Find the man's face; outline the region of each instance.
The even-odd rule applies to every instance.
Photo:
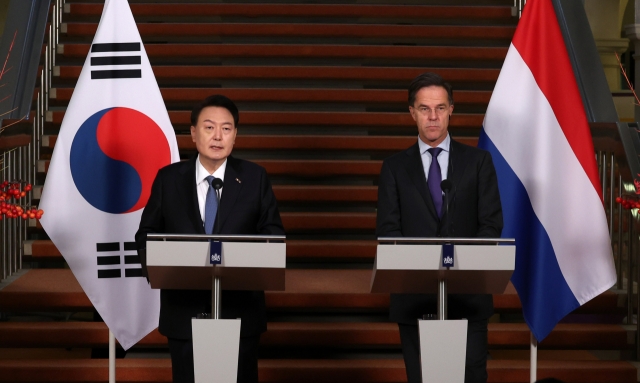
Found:
[[[203,165],[207,170],[212,171],[217,169],[231,153],[234,145],[237,131],[232,114],[226,108],[211,106],[203,108],[200,114],[196,126],[191,126],[191,134],[192,138],[200,155],[200,159]]]
[[[436,147],[446,138],[448,130],[449,120],[454,108],[449,102],[447,91],[444,87],[436,86],[428,86],[420,89],[416,94],[415,102],[413,106],[409,106],[409,110],[418,127],[420,137],[422,141],[432,147]]]

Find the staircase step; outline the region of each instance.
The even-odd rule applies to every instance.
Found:
[[[403,360],[399,359],[378,359],[374,360],[268,360],[261,364],[260,382],[330,382],[406,382]],[[635,367],[628,362],[612,361],[549,361],[539,360],[538,365],[538,378],[555,377],[562,379],[565,383],[592,383],[635,382],[637,372]],[[520,360],[489,360],[487,367],[489,376],[487,382],[529,382],[529,362]]]
[[[297,160],[293,161],[289,160],[254,160],[253,162],[265,168],[269,176],[291,176],[311,178],[350,176],[358,176],[379,177],[382,161],[352,160]],[[50,164],[50,160],[40,160],[38,163],[38,172],[43,173],[47,172]]]
[[[300,203],[315,204],[336,203],[340,204],[353,203],[365,204],[373,206],[377,200],[377,186],[331,185],[271,185],[280,206]],[[41,199],[42,185],[36,185],[33,189],[32,199],[37,200]],[[30,256],[34,254],[25,250],[24,255]]]
[[[66,269],[37,269],[29,270],[0,290],[0,312],[17,311],[88,311],[93,309],[91,303],[70,270]]]
[[[305,58],[309,59],[328,58],[380,60],[387,61],[417,60],[427,67],[432,60],[440,60],[451,62],[492,62],[499,68],[504,60],[508,49],[507,43],[504,47],[485,47],[425,46],[370,45],[302,44],[221,44],[159,44],[147,43],[145,49],[154,66],[156,61],[169,60],[173,62],[188,59],[241,58]],[[57,46],[57,54],[65,58],[76,58],[83,61],[89,53],[90,43],[62,43]]]
[[[248,88],[244,89],[230,88],[215,89],[203,88],[160,88],[164,103],[174,103],[179,102],[186,103],[190,106],[216,92],[223,93],[235,102],[269,102],[292,103],[355,103],[378,104],[400,104],[404,107],[407,103],[407,90],[379,89],[302,89]],[[490,100],[491,91],[458,91],[455,95],[456,105],[475,104],[486,106]],[[49,95],[52,100],[67,102],[71,99],[74,88],[52,88]]]
[[[162,66],[154,65],[153,70],[155,77],[161,83],[170,80],[186,81],[191,80],[198,80],[198,84],[203,85],[202,81],[211,82],[232,79],[242,79],[317,80],[358,80],[379,83],[393,81],[400,82],[404,87],[419,74],[429,71],[437,72],[451,83],[483,83],[493,86],[499,74],[499,69],[469,68],[424,68],[349,66],[198,66],[197,70],[185,65],[179,66]],[[63,80],[77,80],[82,70],[82,66],[59,66],[54,69],[54,75]]]
[[[398,359],[312,360],[282,359],[259,360],[259,379],[261,383],[274,383],[303,382],[316,383],[341,382],[398,383],[406,381],[403,361]],[[0,382],[42,382],[51,381],[54,376],[56,381],[93,383],[106,381],[108,377],[108,359],[68,359],[66,360],[0,360]],[[560,379],[567,383],[636,383],[637,370],[630,362],[616,361],[563,361],[542,360],[538,361],[538,378],[553,377]],[[171,382],[170,359],[119,359],[116,364],[116,381],[121,382]],[[520,383],[529,382],[529,362],[521,360],[488,360],[489,383]]]
[[[267,306],[275,310],[285,310],[294,308],[315,309],[325,308],[332,309],[351,309],[386,310],[389,303],[389,294],[369,294],[371,270],[309,270],[291,269],[286,272],[286,290],[279,292],[267,291]],[[70,269],[31,269],[0,291],[0,311],[92,311],[92,306]]]
[[[369,293],[372,271],[365,269],[288,269],[286,273],[285,291],[266,291],[266,302],[269,310],[279,311],[295,309],[316,310],[320,309],[344,311],[355,310],[378,311],[387,311],[389,303],[389,294]],[[0,311],[28,312],[33,311],[92,311],[92,305],[69,269],[31,269],[0,290]],[[595,298],[574,312],[579,313],[600,313],[613,314],[623,312],[624,295],[609,291]],[[509,285],[503,294],[494,295],[494,306],[497,312],[521,312],[520,302],[513,286]]]
[[[307,151],[311,150],[330,151],[344,150],[355,151],[389,151],[396,152],[406,149],[417,142],[415,135],[409,136],[361,136],[319,135],[243,135],[239,134],[236,138],[234,145],[234,150],[302,150]],[[176,137],[178,148],[182,151],[195,150],[196,148],[191,136],[179,134]],[[57,135],[46,135],[41,138],[42,147],[52,149],[57,141]],[[456,138],[456,140],[466,144],[476,146],[479,138],[463,138]]]
[[[394,18],[414,19],[418,21],[425,19],[432,20],[436,19],[499,20],[515,21],[510,6],[434,6],[406,5],[330,4],[253,4],[249,7],[244,4],[183,4],[179,7],[169,4],[140,4],[132,3],[130,7],[135,18],[156,17],[160,16],[168,18],[185,17],[239,16],[250,17],[271,17],[275,16],[294,17],[298,16],[329,17],[333,19],[341,17],[372,18],[379,18],[383,19]],[[70,14],[76,17],[99,17],[104,9],[102,4],[71,3],[65,7],[65,14]]]
[[[315,259],[334,260],[338,259],[353,260],[359,260],[372,262],[375,257],[376,251],[377,241],[371,240],[330,240],[326,241],[322,240],[287,240],[287,260],[308,259]]]
[[[327,241],[317,240],[287,240],[287,260],[339,260],[352,261],[356,260],[372,262],[375,256],[377,241],[367,241],[331,240]],[[377,197],[377,187],[327,187],[319,186],[313,190],[309,191],[310,187],[282,186],[275,186],[273,190],[280,201],[289,199],[281,199],[279,195],[288,193],[295,194],[292,198],[299,198],[298,194],[304,192],[323,194],[326,199],[335,194],[339,194],[341,198],[345,198],[344,194],[353,194],[353,201],[375,201]],[[53,261],[60,262],[65,261],[51,240],[28,240],[23,242],[24,254],[24,260],[41,262]]]
[[[1,132],[4,133],[0,137],[0,150],[4,151],[10,149],[27,146],[31,143],[32,139],[31,134],[24,133],[10,134],[13,133],[8,130],[5,132]],[[32,128],[32,124],[28,122],[28,127]]]
[[[108,381],[108,359],[61,359],[19,360],[0,360],[0,382],[74,382],[95,383]],[[150,383],[171,382],[171,364],[169,359],[119,359],[116,364],[116,381],[121,382],[141,383],[146,382]]]
[[[0,347],[11,348],[26,348],[30,347],[39,348],[45,347],[64,348],[87,348],[107,346],[109,341],[108,328],[104,322],[37,322],[27,321],[25,322],[0,322]],[[158,333],[157,328],[135,345],[138,347],[167,347],[167,339]]]
[[[560,323],[554,329],[538,346],[542,349],[556,349],[569,350],[573,349],[610,350],[632,349],[635,345],[636,327],[632,325],[626,326],[615,324],[593,324],[571,323]],[[530,344],[530,332],[528,326],[524,323],[490,323],[488,339],[491,348],[528,348]]]
[[[196,23],[142,23],[138,22],[137,27],[143,39],[161,38],[174,41],[181,38],[205,37],[212,40],[218,37],[294,37],[298,38],[307,37],[340,38],[380,38],[386,40],[408,39],[418,41],[429,39],[455,39],[465,43],[471,40],[498,40],[508,44],[512,38],[515,31],[515,26],[431,25],[412,25],[313,23],[228,23],[222,22],[212,23],[208,22]],[[97,29],[97,23],[89,23],[71,22],[61,24],[61,32],[68,38],[93,38]]]
[[[329,233],[333,231],[342,230],[346,233],[352,231],[356,231],[360,233],[373,234],[376,223],[376,212],[320,212],[284,212],[280,214],[285,231],[290,234],[305,233],[311,232],[316,233]],[[32,227],[39,230],[43,230],[42,225],[37,220]]]
[[[386,347],[399,348],[400,340],[397,323],[339,322],[270,322],[267,326],[267,332],[261,336],[261,345],[267,347]],[[104,347],[108,346],[108,329],[103,322],[0,322],[0,348],[40,348],[44,347],[63,348],[77,348]],[[630,349],[634,347],[635,327],[609,324],[559,324],[549,336],[539,344],[540,349],[578,350],[587,348],[593,350],[613,350]],[[530,331],[525,323],[490,323],[488,337],[490,349],[529,349]],[[156,329],[140,341],[135,347],[167,347],[167,340]]]
[[[312,212],[314,213],[304,212],[299,213],[293,212],[284,212],[280,214],[286,232],[290,234],[304,232],[310,232],[317,233],[341,230],[347,233],[351,230],[357,230],[372,234],[374,233],[376,225],[376,212],[352,213],[354,212],[344,213],[340,212],[334,213]]]
[[[269,127],[270,129],[278,127],[290,127],[298,130],[300,126],[317,127],[327,126],[337,128],[364,128],[368,127],[381,128],[387,128],[391,131],[402,129],[413,132],[417,130],[416,125],[411,116],[408,112],[397,113],[385,112],[325,112],[303,111],[290,112],[282,111],[242,111],[239,129],[249,126],[256,127]],[[477,114],[468,114],[456,113],[450,124],[449,129],[454,133],[459,129],[471,129],[479,134],[485,116]],[[168,113],[173,126],[178,130],[182,127],[186,128],[190,127],[190,111],[184,111],[170,110]],[[65,111],[53,111],[47,113],[47,121],[56,125],[61,125]],[[213,94],[217,91],[213,90],[209,93]]]

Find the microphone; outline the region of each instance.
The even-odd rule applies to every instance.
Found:
[[[446,196],[453,186],[452,182],[448,179],[446,179],[441,182],[441,188],[445,194]],[[214,181],[215,183],[215,180]]]
[[[451,226],[451,218],[449,214],[449,203],[450,193],[453,188],[453,183],[448,179],[446,179],[441,182],[441,188],[444,194],[445,213],[447,218],[447,222],[448,226]],[[453,233],[447,233],[448,236],[452,236],[454,234]]]
[[[214,178],[212,182],[212,186],[216,192],[216,196],[218,200],[218,205],[220,201],[220,196],[219,191],[223,186],[223,180],[219,178]]]
[[[213,182],[212,180],[212,185],[215,190],[217,191],[223,187],[223,180],[219,178],[214,178]]]

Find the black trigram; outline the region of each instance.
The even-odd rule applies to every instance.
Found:
[[[141,69],[121,69],[101,70],[97,69],[102,66],[112,66],[125,65],[129,66],[136,65],[141,66],[141,43],[111,43],[93,44],[91,48],[91,56],[90,60],[91,70],[91,80],[110,79],[141,78]],[[116,52],[139,52],[136,54],[129,55],[105,56],[94,56],[95,53],[114,53]]]
[[[139,257],[136,252],[137,250],[135,242],[125,242],[122,254],[121,251],[120,242],[110,242],[108,243],[97,243],[96,247],[98,254],[105,253],[118,253],[120,254],[100,255],[97,256],[97,266],[107,266],[120,265],[122,264],[121,260],[123,256],[125,265],[134,265],[134,268],[124,268],[124,277],[142,277],[142,271]],[[98,269],[98,278],[118,278],[122,277],[122,268],[105,268],[101,269]],[[126,254],[129,252],[133,252],[133,254]]]

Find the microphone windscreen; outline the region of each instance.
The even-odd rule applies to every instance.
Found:
[[[223,187],[223,183],[222,179],[218,178],[214,178],[213,182],[212,180],[212,185],[215,190],[218,190],[222,188]]]
[[[446,179],[441,182],[441,188],[445,193],[452,189],[453,184],[452,183],[449,179]]]

